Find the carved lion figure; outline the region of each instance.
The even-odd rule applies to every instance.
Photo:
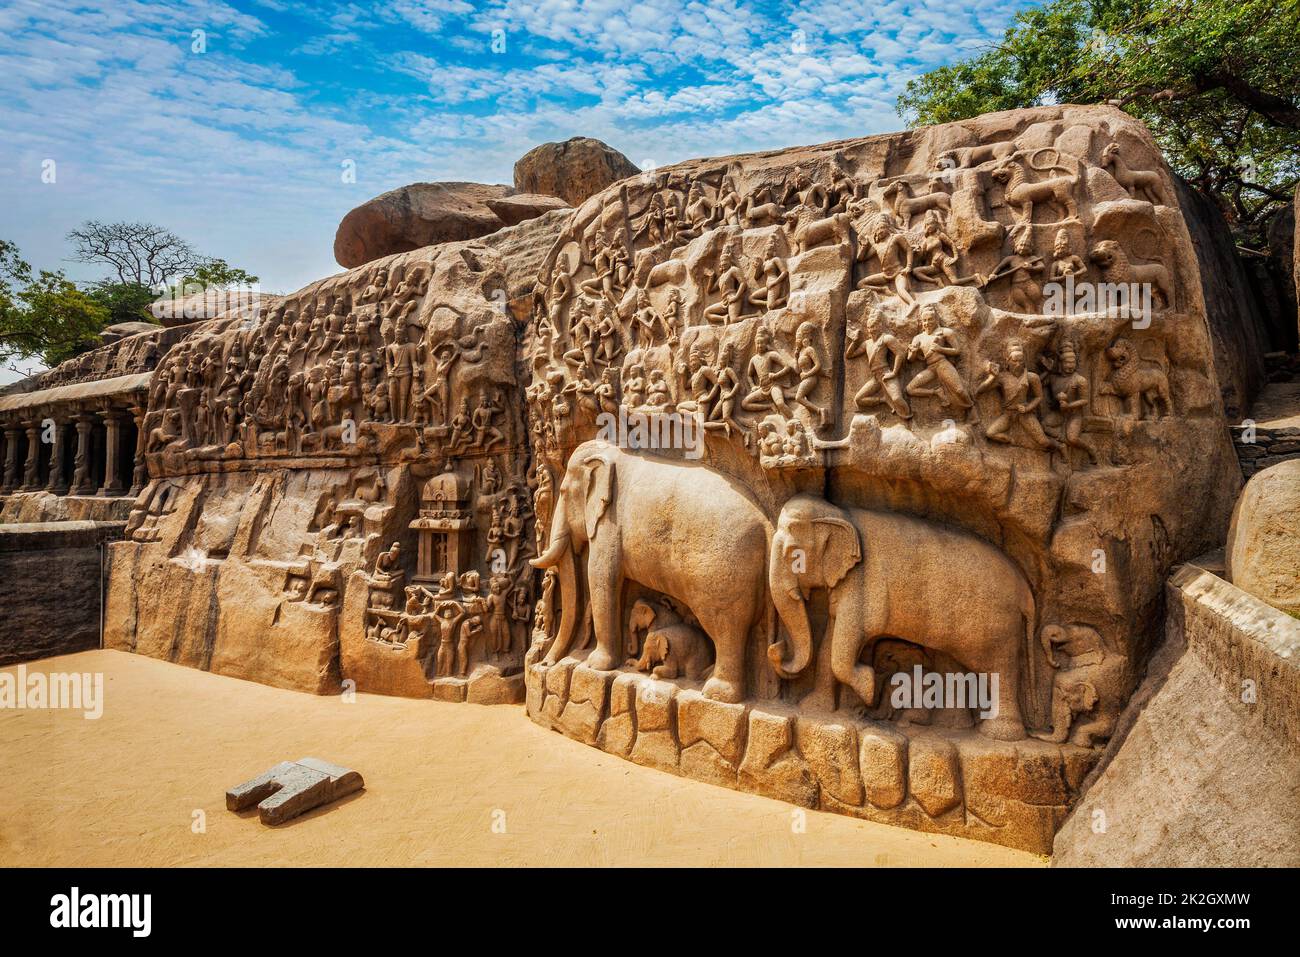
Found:
[[[1142,361],[1130,340],[1119,338],[1105,352],[1114,367],[1108,381],[1102,388],[1103,393],[1117,395],[1124,401],[1126,412],[1131,416],[1140,420],[1145,417],[1145,409],[1149,407],[1157,419],[1172,412],[1168,376],[1157,363]]]

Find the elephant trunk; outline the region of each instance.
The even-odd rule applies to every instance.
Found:
[[[549,543],[544,553],[530,560],[530,564],[538,568],[556,567],[560,586],[561,608],[561,618],[557,633],[545,660],[552,665],[566,654],[571,646],[578,619],[578,590],[576,576],[576,563],[572,545],[572,536],[568,527],[564,502],[561,498],[556,504],[552,518]]]
[[[773,539],[769,561],[768,579],[771,597],[781,620],[789,632],[793,646],[793,657],[786,658],[787,642],[779,641],[768,646],[768,656],[775,672],[783,679],[794,678],[809,665],[812,655],[812,639],[805,601],[794,572],[785,558],[783,537],[778,533]]]
[[[561,497],[556,500],[552,515],[548,545],[544,553],[530,560],[530,564],[537,568],[549,568],[555,566],[561,557],[571,544],[571,535],[567,522],[567,516],[563,497]]]

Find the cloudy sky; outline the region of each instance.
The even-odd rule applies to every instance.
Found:
[[[604,140],[644,167],[698,156],[803,144],[900,128],[894,101],[908,78],[995,40],[1026,0],[991,0],[977,6],[942,0],[821,0],[745,3],[734,0],[395,0],[377,4],[249,0],[6,0],[0,7],[0,235],[17,243],[34,266],[66,269],[75,279],[98,279],[94,269],[67,261],[66,231],[87,218],[151,220],[181,234],[200,250],[261,275],[264,289],[286,292],[339,269],[332,257],[333,232],[344,213],[369,197],[409,182],[435,180],[511,181],[512,162],[537,143],[585,134]],[[355,167],[355,182],[343,181],[348,163]]]

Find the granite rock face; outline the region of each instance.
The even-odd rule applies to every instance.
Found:
[[[869,790],[906,826],[976,835],[978,821],[1000,820],[1020,846],[1041,847],[1074,800],[1088,761],[1104,747],[1158,637],[1163,584],[1173,565],[1222,542],[1241,478],[1226,428],[1202,270],[1218,269],[1218,250],[1194,243],[1175,184],[1146,128],[1111,107],[1052,106],[820,146],[685,162],[610,186],[578,207],[545,261],[525,345],[543,585],[526,703],[534,720],[642,763],[729,782],[725,740],[701,750],[695,717],[682,738],[683,688],[748,711],[748,743],[734,771],[736,786],[850,814]],[[587,692],[575,707],[571,687],[586,672],[616,676],[607,717]],[[623,708],[619,672],[654,678]],[[944,687],[925,698],[927,675]]]
[[[1230,422],[1238,422],[1248,413],[1254,400],[1267,380],[1264,356],[1270,349],[1273,336],[1264,302],[1255,289],[1256,281],[1238,255],[1231,230],[1218,207],[1210,200],[1179,179],[1175,179],[1179,200],[1191,239],[1199,258],[1207,267],[1199,271],[1213,349],[1214,364],[1223,399],[1225,414]]]
[[[534,585],[528,562],[533,542],[516,354],[517,328],[509,307],[506,263],[492,248],[471,242],[426,247],[332,277],[285,297],[275,309],[247,323],[209,323],[170,352],[151,379],[142,436],[149,481],[135,503],[123,541],[112,548],[105,644],[224,674],[317,693],[357,690],[458,700],[510,700],[523,692],[519,676]]]
[[[591,196],[618,181],[641,172],[627,157],[600,141],[589,137],[575,137],[563,142],[546,143],[532,149],[516,162],[514,168],[514,185],[518,191],[560,197],[572,206],[578,206]]]
[[[103,544],[121,537],[125,522],[47,521],[36,523],[0,524],[0,582],[4,583],[4,611],[0,618],[0,666],[99,647],[99,615],[103,578],[101,573]]]
[[[1169,610],[1165,640],[1150,662],[1148,674],[1121,717],[1115,738],[1085,785],[1087,793],[1055,838],[1053,866],[1153,867],[1158,866],[1242,867],[1295,866],[1300,863],[1300,685],[1296,662],[1300,647],[1300,624],[1193,563],[1173,575],[1168,586]]]

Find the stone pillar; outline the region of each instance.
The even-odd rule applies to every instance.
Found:
[[[71,493],[78,495],[93,494],[94,490],[91,474],[91,436],[96,418],[93,414],[84,413],[76,416],[76,424],[78,439]]]
[[[28,441],[23,483],[19,491],[36,491],[40,489],[39,473],[40,451],[40,438],[41,426],[38,419],[25,426]]]
[[[6,446],[3,476],[3,483],[0,487],[0,493],[5,494],[13,491],[18,484],[19,478],[18,448],[22,433],[21,429],[15,426],[9,426],[4,429]]]
[[[133,497],[138,496],[148,481],[148,474],[145,456],[146,440],[144,425],[146,409],[142,404],[130,408],[136,427],[136,441],[132,481],[132,485],[127,494]]]
[[[69,488],[68,483],[63,467],[65,441],[66,423],[62,423],[52,415],[51,418],[54,422],[53,438],[50,454],[49,479],[46,485],[46,490],[57,495],[67,494]]]
[[[98,495],[103,497],[124,495],[126,487],[121,478],[120,456],[122,415],[118,409],[108,409],[103,414],[106,429],[105,446],[105,467],[104,484],[98,491]]]

